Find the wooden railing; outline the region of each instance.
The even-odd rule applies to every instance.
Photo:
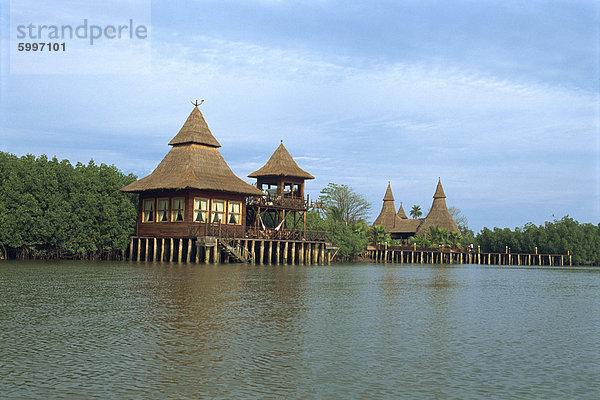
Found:
[[[272,206],[284,208],[288,209],[303,210],[307,209],[309,205],[308,201],[303,198],[291,197],[279,196],[265,195],[265,197],[254,197],[248,198],[247,205],[250,206],[254,206],[267,207]]]
[[[232,239],[235,238],[240,239],[244,238],[257,239],[288,240],[301,240],[327,242],[331,242],[331,236],[329,232],[323,231],[305,231],[281,229],[262,229],[254,227],[248,227],[237,225],[203,223],[193,225],[190,229],[189,237],[193,237],[214,236],[212,237]]]

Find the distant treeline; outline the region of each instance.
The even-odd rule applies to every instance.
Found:
[[[512,253],[535,253],[536,246],[539,253],[548,254],[566,254],[570,252],[573,256],[573,262],[577,264],[589,265],[593,264],[600,265],[600,224],[596,225],[589,223],[580,223],[572,218],[566,216],[561,219],[538,226],[531,223],[526,224],[523,228],[516,228],[512,230],[508,228],[496,228],[492,230],[485,228],[475,236],[474,241],[481,246],[481,251],[488,252],[505,252],[507,245]]]
[[[137,211],[137,196],[120,192],[119,189],[135,180],[136,176],[123,174],[115,166],[97,165],[92,161],[87,164],[78,163],[74,166],[67,160],[48,159],[45,155],[38,157],[31,155],[20,157],[0,151],[0,258],[38,258],[43,259],[64,258],[87,259],[106,259],[118,257],[125,248],[134,229]]]

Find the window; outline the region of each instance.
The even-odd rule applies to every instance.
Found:
[[[169,210],[169,200],[167,199],[159,199],[158,202],[158,222],[168,222],[169,220],[168,216]]]
[[[207,199],[203,199],[195,198],[194,201],[194,222],[198,222],[203,223],[207,222],[208,208],[208,201]]]
[[[225,201],[219,200],[212,200],[212,222],[215,223],[222,223],[224,222],[225,212]]]
[[[241,223],[241,202],[230,201],[228,204],[228,223],[231,224],[240,225]]]
[[[184,198],[176,198],[172,200],[173,204],[172,211],[172,221],[175,222],[182,222],[184,219],[184,202],[185,204]]]
[[[143,202],[143,217],[142,221],[145,222],[153,222],[154,220],[154,203],[155,203],[154,199],[145,199]]]

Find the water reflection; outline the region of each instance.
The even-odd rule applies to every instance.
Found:
[[[465,398],[497,396],[504,398],[595,398],[600,391],[600,351],[596,344],[600,331],[600,269],[577,272],[554,270],[480,268],[475,266],[393,265],[356,265],[321,267],[159,264],[145,263],[59,263],[0,263],[0,350],[0,393],[7,398],[253,398]]]

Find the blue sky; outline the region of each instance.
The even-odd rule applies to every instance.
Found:
[[[599,100],[600,8],[597,1],[266,1],[220,1],[139,2],[129,12],[151,14],[149,46],[151,61],[141,68],[123,73],[20,73],[10,70],[10,3],[1,2],[2,45],[0,99],[0,150],[18,154],[46,154],[77,161],[105,162],[141,176],[148,175],[168,151],[167,142],[175,135],[192,109],[190,99],[206,99],[201,109],[215,137],[222,143],[221,153],[237,175],[244,178],[264,163],[282,140],[299,165],[317,177],[306,186],[312,199],[328,182],[347,183],[373,203],[372,220],[377,216],[388,180],[392,184],[397,206],[418,204],[427,211],[439,176],[443,181],[448,204],[460,208],[476,232],[485,226],[516,227],[530,221],[538,224],[567,214],[583,222],[600,223],[600,104]],[[78,2],[31,2],[39,15],[56,15],[78,6]],[[110,7],[95,6],[89,13],[119,18]],[[132,53],[124,65],[134,65],[138,56]]]

